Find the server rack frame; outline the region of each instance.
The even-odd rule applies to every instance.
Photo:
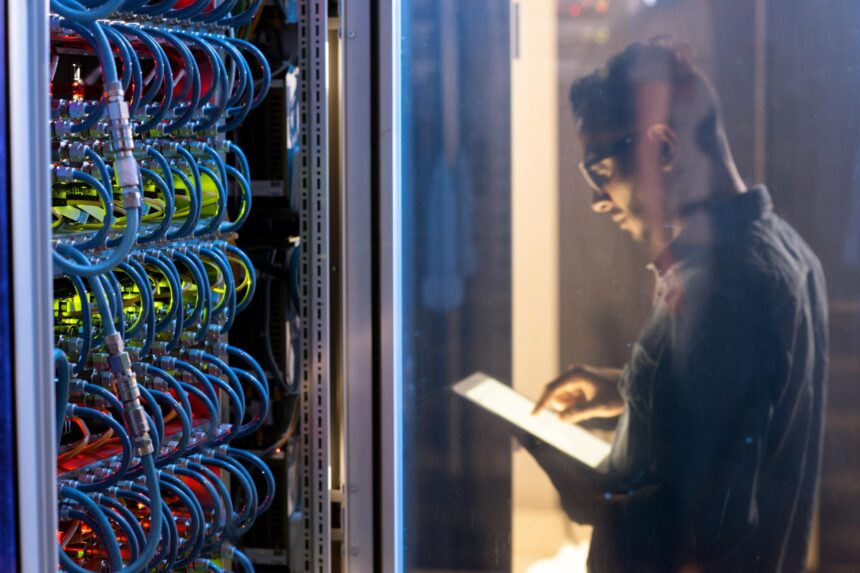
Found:
[[[399,0],[378,0],[376,13],[377,23],[378,106],[376,133],[379,156],[378,192],[379,274],[379,298],[377,311],[379,315],[379,410],[380,429],[379,498],[380,542],[379,570],[385,573],[400,573],[403,569],[403,521],[402,470],[403,437],[402,424],[402,253],[401,215],[402,211],[401,136],[401,16]]]
[[[299,549],[303,555],[297,569],[310,573],[331,573],[331,486],[329,476],[331,412],[330,401],[331,370],[330,349],[330,283],[329,206],[327,65],[328,0],[299,0],[299,65],[302,72],[300,91],[299,174],[301,205],[300,231],[302,248],[300,269],[301,327],[301,469],[303,546]]]
[[[53,378],[53,361],[50,351],[53,347],[52,288],[49,167],[50,163],[48,75],[49,46],[48,23],[48,0],[6,1],[9,103],[9,133],[14,135],[14,145],[10,146],[10,175],[12,199],[12,239],[14,311],[14,377],[18,487],[19,565],[22,572],[51,571],[56,569],[58,559],[55,533],[57,529],[56,450],[53,425],[54,395],[50,382]]]
[[[342,449],[339,453],[343,470],[341,489],[343,496],[341,520],[344,535],[342,569],[351,573],[372,573],[376,570],[374,460],[374,336],[374,286],[373,141],[372,117],[373,113],[372,9],[370,0],[351,0],[341,4],[339,37],[340,51],[340,210],[341,324],[337,383],[343,397],[340,428]]]

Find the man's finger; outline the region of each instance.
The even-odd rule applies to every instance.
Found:
[[[541,411],[545,407],[547,403],[552,397],[556,389],[551,384],[545,388],[541,396],[535,405],[531,413],[533,415],[535,415]]]

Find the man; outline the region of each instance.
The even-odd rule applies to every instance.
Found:
[[[682,50],[663,41],[632,45],[602,68],[573,84],[570,96],[584,153],[581,169],[593,190],[593,210],[610,216],[626,233],[649,246],[657,281],[651,313],[623,370],[579,366],[548,385],[535,410],[548,407],[570,422],[620,415],[605,476],[586,475],[549,447],[533,441],[526,444],[558,488],[566,511],[574,520],[595,525],[588,567],[594,572],[802,571],[807,550],[820,463],[827,355],[827,314],[824,278],[819,261],[797,233],[773,212],[767,189],[745,187],[731,155],[713,88]]]

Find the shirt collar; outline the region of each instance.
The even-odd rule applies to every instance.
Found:
[[[654,260],[653,265],[661,275],[680,262],[736,234],[742,227],[762,218],[772,211],[771,196],[764,185],[749,188],[746,192],[728,198],[708,203],[690,213],[682,231]]]

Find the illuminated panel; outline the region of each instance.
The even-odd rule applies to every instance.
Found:
[[[476,373],[453,386],[455,392],[573,458],[592,468],[596,469],[608,455],[611,445],[596,437],[580,426],[559,420],[554,414],[544,410],[535,415],[531,414],[535,403],[498,381],[482,373]]]

